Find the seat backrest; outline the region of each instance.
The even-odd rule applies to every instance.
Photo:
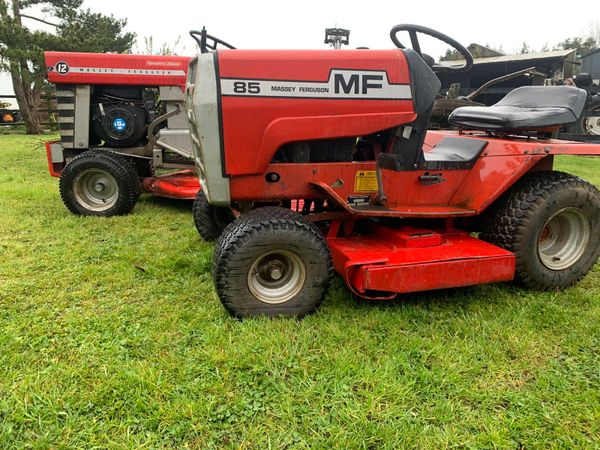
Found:
[[[515,89],[494,105],[489,107],[475,106],[467,106],[458,108],[452,112],[448,118],[449,123],[463,129],[484,130],[493,132],[514,133],[532,132],[540,134],[548,134],[558,130],[562,126],[577,122],[586,104],[587,92],[581,89],[570,86],[528,86]]]
[[[413,98],[414,110],[417,115],[416,120],[397,129],[389,152],[381,153],[378,158],[378,163],[381,168],[397,171],[407,171],[416,170],[423,159],[423,153],[422,149],[435,100],[439,93],[441,86],[440,80],[422,56],[410,49],[403,49],[409,67],[411,88]]]
[[[441,84],[439,79],[424,59],[417,53],[413,50],[404,48],[403,52],[406,58],[409,67],[411,88],[413,95],[414,109],[417,114],[431,114],[431,109],[436,98],[440,92]]]
[[[525,86],[514,89],[510,92],[494,106],[509,106],[525,108],[565,108],[570,110],[576,117],[580,116],[584,108],[587,96],[587,92],[581,89],[571,86]]]

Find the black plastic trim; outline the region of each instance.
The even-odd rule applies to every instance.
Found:
[[[423,153],[424,161],[420,164],[420,168],[424,170],[463,170],[472,168],[478,159],[481,153],[488,144],[488,140],[471,138],[455,137],[444,137],[431,151]]]
[[[439,92],[441,87],[441,83],[439,79],[419,54],[410,49],[400,50],[404,53],[409,68],[411,89],[413,98],[414,111],[418,114],[422,114],[426,112],[432,107],[433,103]]]

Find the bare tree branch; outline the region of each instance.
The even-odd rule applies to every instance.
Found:
[[[21,17],[27,18],[43,23],[52,26],[57,27],[60,25],[53,23],[49,22],[43,19],[38,18],[36,17],[21,13]]]
[[[596,46],[600,46],[600,21],[596,21],[594,20],[589,23],[588,30],[590,36],[595,40],[595,44]]]

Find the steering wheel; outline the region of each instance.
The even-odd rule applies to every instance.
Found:
[[[390,33],[391,39],[396,46],[401,49],[405,49],[405,46],[397,39],[397,33],[401,31],[408,31],[413,50],[426,60],[431,57],[422,53],[417,33],[425,34],[440,40],[449,45],[464,57],[465,63],[463,66],[457,67],[448,66],[440,64],[429,64],[434,72],[464,72],[470,70],[473,65],[473,57],[467,49],[455,40],[444,34],[432,29],[423,26],[410,24],[400,24],[393,27]]]
[[[200,53],[207,53],[216,50],[219,44],[220,45],[230,49],[235,49],[235,47],[228,43],[220,39],[210,35],[206,33],[206,29],[204,26],[201,31],[193,30],[189,32],[190,36],[196,41],[200,49]]]

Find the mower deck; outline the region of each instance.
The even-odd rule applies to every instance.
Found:
[[[369,235],[354,235],[347,237],[327,237],[336,271],[341,274],[355,293],[364,297],[380,299],[392,298],[395,294],[457,287],[513,280],[515,268],[515,255],[510,252],[459,231],[439,232],[408,227],[393,228],[372,222]]]
[[[182,170],[175,172],[160,176],[148,177],[143,179],[142,183],[144,191],[153,195],[170,198],[186,200],[192,200],[196,197],[197,193],[200,188],[198,177],[193,170]]]

